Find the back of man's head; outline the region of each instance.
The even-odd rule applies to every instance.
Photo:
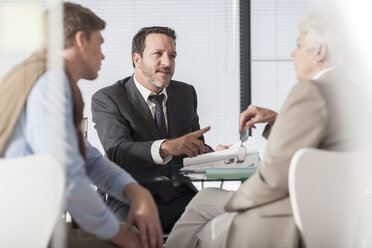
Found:
[[[133,59],[133,54],[136,53],[140,55],[141,57],[143,56],[143,52],[145,48],[145,43],[146,37],[150,34],[154,33],[159,34],[163,34],[168,36],[172,38],[175,44],[176,44],[176,34],[174,30],[168,27],[157,26],[153,26],[151,27],[145,27],[139,30],[132,40],[132,57]],[[133,67],[135,66],[133,62]]]
[[[71,46],[75,35],[78,31],[83,31],[89,41],[91,33],[95,31],[99,31],[105,28],[106,23],[94,13],[90,9],[86,8],[79,4],[68,2],[63,2],[63,17],[64,39],[64,48],[67,48]],[[46,10],[44,18],[44,26],[47,27],[48,15],[48,10]],[[48,31],[46,27],[46,35]]]

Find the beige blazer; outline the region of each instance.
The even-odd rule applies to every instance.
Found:
[[[295,152],[301,148],[311,147],[329,150],[346,150],[352,148],[354,144],[352,137],[354,116],[353,109],[349,104],[356,101],[353,93],[354,88],[345,73],[334,69],[324,74],[317,80],[301,81],[292,88],[271,130],[263,160],[257,173],[243,183],[225,206],[225,210],[238,212],[229,230],[226,247],[298,247],[300,242],[299,234],[293,220],[288,191],[288,174],[290,161]]]

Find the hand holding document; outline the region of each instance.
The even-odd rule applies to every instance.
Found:
[[[244,143],[240,140],[232,145],[229,149],[203,154],[192,158],[184,158],[183,162],[184,166],[180,171],[186,172],[203,173],[208,168],[242,168],[255,167],[258,165],[259,159],[256,143],[254,137],[249,137]],[[246,151],[244,158],[239,157],[239,151],[241,151],[241,146],[245,146],[244,147]]]

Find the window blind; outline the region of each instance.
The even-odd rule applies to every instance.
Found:
[[[298,33],[297,24],[299,19],[318,7],[319,5],[316,1],[304,0],[251,0],[251,94],[252,104],[272,109],[279,112],[282,105],[290,89],[297,81],[293,61],[289,53],[295,48]],[[265,125],[259,124],[256,129],[253,129],[252,134],[256,139],[258,143],[260,152],[262,155],[267,141],[261,136],[264,126]]]

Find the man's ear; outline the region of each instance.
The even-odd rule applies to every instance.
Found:
[[[321,44],[318,49],[317,52],[317,63],[324,63],[326,59],[327,55],[327,49],[326,45],[322,44]]]
[[[135,52],[134,52],[132,57],[133,61],[133,62],[136,68],[139,64],[139,62],[141,58],[141,55]]]
[[[74,36],[73,45],[80,49],[83,49],[84,46],[86,41],[86,36],[84,32],[83,31],[79,31],[77,32],[76,32]]]

